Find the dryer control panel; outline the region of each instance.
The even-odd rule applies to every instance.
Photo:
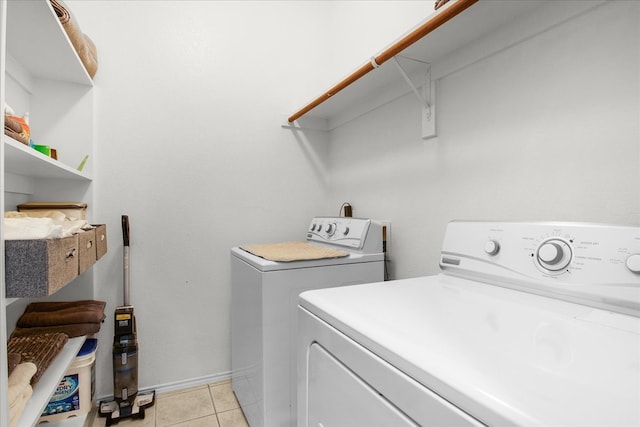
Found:
[[[378,253],[382,252],[382,225],[379,223],[370,219],[355,218],[349,217],[316,217],[311,222],[307,231],[307,241],[317,243],[333,246],[346,248],[364,253]]]
[[[448,224],[440,258],[440,267],[447,273],[521,290],[640,316],[640,227],[582,223],[557,222],[536,222],[530,223],[475,221],[453,221]]]

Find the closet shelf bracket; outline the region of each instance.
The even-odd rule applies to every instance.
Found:
[[[435,83],[431,78],[431,65],[425,62],[410,58],[403,57],[403,58],[422,63],[425,67],[423,72],[424,80],[421,88],[416,86],[398,60],[397,56],[393,56],[393,60],[398,71],[420,102],[421,108],[422,131],[421,135],[423,139],[432,138],[436,136],[435,119]]]

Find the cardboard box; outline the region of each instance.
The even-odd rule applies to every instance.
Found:
[[[107,250],[107,237],[106,224],[92,224],[96,227],[95,231],[96,235],[96,246],[95,244],[96,252],[96,260],[100,259],[104,255],[106,254]]]
[[[96,237],[95,228],[77,233],[79,254],[78,263],[78,273],[81,274],[96,262]]]
[[[56,292],[77,277],[79,269],[79,258],[78,235],[55,239],[15,240],[5,240],[5,271],[6,293],[7,298],[48,296]]]

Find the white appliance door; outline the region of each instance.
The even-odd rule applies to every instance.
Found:
[[[308,421],[306,425],[316,427],[386,427],[390,426],[399,427],[409,426],[414,427],[419,426],[352,372],[317,343],[310,346],[309,359]]]

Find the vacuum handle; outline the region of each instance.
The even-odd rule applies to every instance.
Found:
[[[129,226],[129,222],[128,215],[122,215],[122,226],[123,238],[124,246],[129,246],[129,233],[130,235]]]
[[[124,247],[123,248],[123,301],[125,306],[129,306],[130,275],[129,272],[129,250],[130,252],[129,243],[129,220],[127,215],[122,215],[122,227]]]

